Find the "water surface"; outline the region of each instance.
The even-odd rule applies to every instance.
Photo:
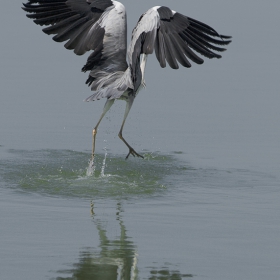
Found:
[[[191,69],[161,69],[155,58],[149,56],[146,78],[147,88],[137,96],[124,128],[124,136],[136,151],[144,155],[144,159],[130,157],[126,160],[127,149],[117,136],[124,113],[124,102],[116,102],[102,122],[97,135],[95,166],[93,174],[88,177],[87,170],[90,158],[91,133],[101,113],[104,101],[85,103],[81,101],[91,94],[84,84],[87,75],[80,71],[87,57],[78,57],[63,48],[62,44],[56,44],[26,17],[17,1],[3,2],[1,8],[1,47],[0,160],[0,279],[200,279],[226,280],[247,279],[261,279],[278,280],[280,273],[280,177],[279,172],[280,164],[279,55],[280,42],[277,27],[279,23],[279,1],[212,1],[201,0],[193,2],[177,1],[172,4],[172,8],[211,25],[224,35],[233,35],[233,42],[220,60],[206,60],[202,66],[193,65]],[[142,12],[159,3],[154,0],[135,2],[124,0],[128,12],[129,34]],[[164,0],[159,4],[171,6],[171,1]]]

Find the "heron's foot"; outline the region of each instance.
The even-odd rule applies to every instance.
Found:
[[[127,155],[125,159],[129,159],[128,158],[131,153],[135,158],[135,156],[140,157],[144,159],[144,157],[136,152],[132,147],[129,147],[129,153]]]
[[[128,148],[129,149],[129,153],[127,155],[125,159],[127,159],[131,153],[135,158],[135,156],[140,157],[144,159],[144,157],[136,152],[126,141],[123,137],[122,134],[122,128],[118,135],[119,137],[125,144]]]

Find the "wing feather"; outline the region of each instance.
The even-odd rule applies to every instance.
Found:
[[[30,0],[28,3],[24,4],[23,10],[28,11],[27,17],[34,19],[35,24],[50,26],[42,30],[47,34],[55,34],[53,39],[58,42],[63,42],[77,36],[77,33],[81,33],[90,26],[92,26],[98,22],[103,14],[107,12],[114,7],[113,3],[109,0],[105,0],[101,3],[100,0],[91,1],[81,0]],[[82,48],[80,41],[73,44],[66,44],[66,48],[73,49],[76,54],[81,55],[90,50],[88,46],[91,39],[84,36],[82,38]],[[79,45],[78,52],[76,46]]]
[[[178,69],[179,68],[178,64],[176,60],[176,54],[175,50],[174,43],[171,42],[170,37],[167,33],[163,33],[163,40],[164,38],[166,48],[165,49],[165,56],[168,63],[170,67],[174,69]]]
[[[81,71],[90,71],[89,76],[86,83],[91,86],[92,90],[99,88],[106,76],[110,75],[115,71],[125,71],[127,68],[126,55],[127,44],[126,40],[126,14],[124,6],[117,1],[105,0],[30,0],[22,6],[27,13],[27,17],[31,18],[38,25],[46,26],[42,31],[49,35],[54,35],[53,40],[57,42],[66,42],[64,46],[67,49],[74,50],[75,54],[82,55],[88,51],[93,51]]]
[[[174,52],[175,56],[179,63],[185,67],[188,67],[188,69],[191,65],[187,58],[186,58],[184,50],[184,43],[177,34],[170,34],[170,39],[173,43],[174,48]]]
[[[157,37],[156,36],[155,45],[155,50],[156,56],[159,62],[161,67],[164,68],[166,67],[165,52],[165,41],[164,41],[162,33],[159,33]]]
[[[132,39],[128,51],[128,56],[134,89],[137,89],[140,84],[140,79],[142,79],[141,72],[139,75],[140,61],[141,54],[147,55],[152,53],[154,49],[157,58],[161,67],[166,67],[166,60],[170,67],[175,69],[179,68],[179,64],[185,67],[192,67],[188,59],[198,64],[202,64],[204,61],[197,53],[208,58],[219,58],[222,56],[213,51],[221,52],[227,49],[215,46],[220,45],[225,46],[232,41],[226,40],[232,37],[218,34],[213,28],[206,24],[183,15],[164,6],[157,6],[150,9],[144,14],[140,18],[132,34]],[[149,44],[145,43],[148,37]]]

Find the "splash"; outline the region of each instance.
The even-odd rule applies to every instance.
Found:
[[[105,146],[104,151],[105,149],[105,155],[102,163],[101,172],[101,177],[104,177],[105,175],[104,171],[105,173],[106,160],[107,154],[107,150]]]
[[[10,150],[10,160],[0,161],[0,173],[9,188],[13,188],[27,192],[38,193],[45,195],[76,197],[98,198],[105,197],[133,197],[157,195],[167,189],[166,184],[169,176],[173,177],[178,168],[173,169],[177,162],[172,157],[161,155],[155,155],[151,153],[145,153],[145,160],[132,158],[125,160],[124,156],[110,155],[105,147],[105,154],[96,154],[94,160],[88,161],[89,153],[66,150],[38,150],[34,151]]]
[[[94,159],[95,159],[93,156],[92,158],[89,162],[88,166],[86,170],[86,176],[90,177],[94,175],[95,171],[96,164],[95,166]],[[104,158],[102,164],[100,176],[103,177],[105,176],[106,158],[107,158],[107,150],[106,145],[103,149],[105,152]],[[103,141],[106,142],[106,140]]]
[[[94,175],[95,167],[94,162],[94,158],[92,158],[89,162],[86,172],[86,176],[92,176]]]

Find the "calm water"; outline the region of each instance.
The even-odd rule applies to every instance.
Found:
[[[21,3],[6,3],[1,10],[1,50],[0,157],[0,279],[214,279],[280,279],[280,134],[279,59],[277,55],[280,45],[279,39],[272,30],[279,25],[279,3],[271,0],[270,6],[262,2],[250,1],[245,2],[196,1],[187,5],[179,0],[171,7],[212,25],[222,33],[233,35],[234,40],[220,61],[206,61],[204,65],[178,71],[161,70],[154,59],[149,57],[146,81],[147,87],[136,99],[124,130],[124,135],[136,151],[144,155],[144,160],[132,157],[125,161],[127,149],[117,137],[124,110],[124,103],[117,102],[102,123],[97,135],[95,170],[91,176],[87,175],[91,143],[91,131],[101,112],[104,101],[86,104],[81,101],[91,94],[84,85],[86,76],[79,72],[86,58],[76,57],[42,33],[20,10]],[[152,0],[132,4],[128,1],[122,1],[127,7],[130,32],[141,12],[158,3]],[[162,1],[162,5],[172,5],[167,1]],[[259,27],[260,18],[265,19]]]

